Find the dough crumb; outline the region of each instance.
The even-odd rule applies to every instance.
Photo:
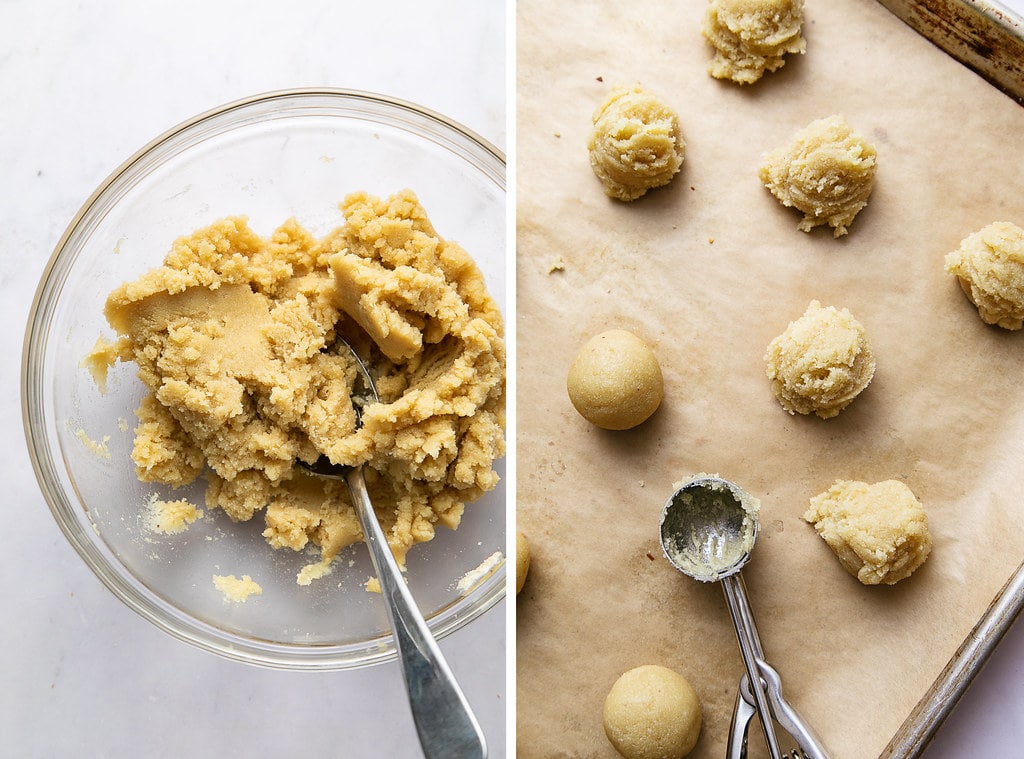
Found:
[[[814,414],[823,419],[833,418],[845,408],[868,386],[875,372],[875,360],[864,328],[847,309],[838,310],[832,306],[824,307],[815,299],[810,303],[803,316],[789,324],[786,330],[769,344],[765,355],[766,371],[776,398],[788,413]]]
[[[110,439],[110,435],[105,435],[100,441],[92,440],[82,428],[75,431],[75,435],[90,453],[102,459],[111,459],[111,455],[108,444]]]
[[[101,336],[96,342],[92,350],[80,361],[80,366],[88,370],[92,377],[93,381],[101,395],[105,395],[107,391],[108,370],[119,359],[122,345],[116,342],[110,342]]]
[[[204,511],[185,499],[181,499],[173,501],[164,501],[154,492],[147,502],[144,523],[147,530],[164,534],[177,534],[183,532],[193,523],[204,516]]]
[[[560,272],[565,270],[565,263],[563,257],[560,255],[551,261],[548,269],[548,273],[551,274],[556,272]]]
[[[528,576],[531,560],[530,546],[524,533],[517,531],[516,540],[516,569],[515,573],[516,593],[518,595],[522,589]]]
[[[835,481],[830,489],[812,498],[804,519],[815,526],[816,530],[834,552],[845,569],[865,585],[893,584],[908,577],[924,563],[932,548],[932,541],[924,508],[907,485],[897,480],[889,480],[869,485],[865,481]]]
[[[834,237],[845,235],[854,218],[867,204],[873,185],[877,162],[877,153],[874,147],[854,132],[842,114],[814,121],[795,134],[790,144],[766,153],[759,168],[759,177],[772,194],[786,207],[793,207],[805,214],[797,228],[808,233],[815,227],[827,224],[833,228]]]
[[[571,364],[567,380],[567,390],[573,406],[589,422],[604,429],[621,430],[633,428],[648,419],[658,408],[663,398],[663,378],[659,363],[650,347],[637,336],[625,330],[613,329],[594,336],[582,346]]]
[[[505,557],[501,551],[496,551],[486,558],[475,568],[464,574],[458,581],[456,586],[458,591],[465,595],[471,590],[480,582],[492,573]]]
[[[1024,321],[1024,229],[1010,222],[995,222],[964,238],[957,250],[946,255],[945,270],[949,273],[956,275],[963,291],[976,307],[983,321],[1010,330],[1020,330]]]
[[[319,579],[330,574],[332,570],[332,560],[328,559],[323,560],[304,566],[297,575],[296,581],[298,585],[307,586],[311,584],[313,580]]]
[[[244,575],[240,579],[232,575],[214,575],[212,579],[214,585],[222,594],[225,600],[234,603],[244,603],[251,595],[262,595],[262,587],[248,575]]]
[[[682,137],[677,114],[660,99],[644,90],[639,84],[631,88],[617,87],[593,113],[593,128],[588,143],[591,167],[609,196],[624,201],[632,201],[644,195],[648,190],[668,184],[680,169],[684,156],[685,143]]]
[[[643,665],[625,672],[613,685],[606,698],[603,713],[603,722],[606,735],[619,754],[626,759],[678,759],[689,754],[695,746],[700,734],[702,723],[702,710],[698,696],[688,681],[679,673],[660,665]]]
[[[702,34],[716,51],[707,70],[715,78],[728,79],[741,84],[751,84],[761,79],[765,72],[772,72],[784,66],[786,54],[803,54],[806,50],[806,43],[802,35],[804,17],[802,0],[710,0],[702,24]]]

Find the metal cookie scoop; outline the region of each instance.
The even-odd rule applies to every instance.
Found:
[[[345,481],[379,580],[394,638],[420,743],[426,759],[484,759],[487,755],[486,743],[479,724],[416,604],[388,544],[369,497],[361,468],[335,465],[323,456],[311,465],[301,464],[311,474]],[[373,401],[379,401],[376,388],[364,362],[347,343],[339,339],[355,358],[361,376]],[[361,407],[356,403],[357,418],[361,425]]]
[[[779,674],[766,663],[740,571],[749,559],[758,531],[758,501],[731,482],[713,475],[697,475],[681,485],[666,502],[661,517],[660,534],[663,550],[670,563],[686,575],[703,582],[721,581],[733,622],[747,674],[741,681],[729,741],[728,756],[732,759],[746,757],[748,723],[755,713],[759,715],[766,743],[773,759],[792,756],[814,759],[828,759],[820,741],[796,712],[782,697]],[[791,754],[781,753],[775,729],[775,721],[787,731],[799,747]]]

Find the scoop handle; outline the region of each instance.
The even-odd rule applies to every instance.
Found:
[[[772,759],[781,759],[782,755],[775,732],[765,684],[758,669],[758,660],[763,660],[763,651],[746,593],[741,573],[737,572],[722,579],[723,588],[736,631],[738,641],[765,739]]]
[[[466,699],[416,605],[375,515],[360,467],[355,467],[346,473],[345,479],[379,580],[405,681],[412,714],[424,755],[428,759],[484,759],[487,755],[486,743],[480,727]]]
[[[757,660],[758,668],[765,682],[768,695],[775,717],[779,723],[797,742],[807,759],[829,759],[829,755],[820,738],[810,726],[792,706],[783,698],[781,677],[777,671],[761,658]]]

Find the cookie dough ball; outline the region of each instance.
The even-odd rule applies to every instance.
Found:
[[[617,751],[626,759],[678,759],[689,754],[698,740],[702,723],[701,707],[697,694],[687,680],[675,671],[659,665],[644,665],[626,672],[615,682],[605,700],[603,718],[605,733]]]
[[[811,499],[809,508],[804,516],[833,550],[845,569],[865,585],[893,584],[909,576],[925,561],[931,550],[932,540],[923,506],[904,483],[893,479],[869,485],[858,481],[838,481],[828,490]]]
[[[601,180],[608,195],[623,201],[632,201],[642,196],[650,189],[668,184],[679,170],[683,161],[685,145],[676,113],[657,97],[647,92],[638,85],[631,88],[616,88],[593,114],[593,129],[588,142],[590,162],[595,175]]]
[[[518,595],[525,583],[529,570],[531,558],[529,545],[525,536],[521,531],[517,531],[516,540],[516,594]]]
[[[823,419],[832,418],[848,405],[871,382],[875,369],[875,361],[864,328],[847,309],[838,310],[832,306],[824,307],[816,300],[811,302],[802,317],[790,323],[785,331],[769,343],[765,356],[767,367],[766,373],[771,382],[772,389],[780,403],[789,413],[814,414]]]
[[[964,292],[977,308],[983,321],[1011,330],[1020,330],[1024,321],[1024,229],[1007,222],[995,222],[970,235],[961,242],[959,249],[948,254],[945,260],[946,271],[956,275]]]
[[[772,194],[785,206],[795,208],[805,214],[797,228],[808,233],[814,227],[827,224],[833,228],[835,238],[847,234],[849,226],[860,210],[866,206],[873,186],[878,156],[874,147],[853,131],[843,116],[834,115],[813,122],[795,134],[791,143],[766,154],[759,168],[759,177]]]
[[[766,72],[772,72],[784,66],[786,54],[803,54],[806,49],[806,43],[802,36],[803,16],[803,0],[710,0],[702,23],[702,34],[715,50],[715,54],[708,67],[709,72],[713,77],[745,84],[756,82]]]
[[[624,430],[637,426],[651,416],[661,403],[663,396],[663,375],[652,349],[642,340],[630,332],[616,329],[601,333],[588,340],[580,349],[570,367],[567,382],[568,394],[573,405],[582,416],[596,426],[611,430]]]

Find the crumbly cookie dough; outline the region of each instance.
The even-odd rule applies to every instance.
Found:
[[[682,136],[677,114],[658,97],[636,85],[631,88],[617,87],[593,113],[593,129],[587,143],[592,169],[603,185],[607,195],[625,201],[632,201],[644,195],[648,190],[668,184],[680,169],[684,157],[685,143]]]
[[[343,201],[344,225],[319,240],[291,219],[264,240],[241,218],[226,218],[175,242],[163,265],[117,288],[108,298],[104,314],[119,336],[114,351],[101,344],[98,362],[133,361],[148,392],[140,405],[132,455],[140,480],[181,487],[206,474],[206,504],[241,522],[263,513],[266,539],[273,548],[303,549],[311,542],[320,547],[322,564],[362,536],[343,483],[307,476],[298,465],[324,455],[339,465],[363,465],[367,486],[390,545],[400,563],[412,545],[432,539],[436,525],[457,528],[464,506],[498,484],[492,463],[504,453],[505,354],[502,318],[477,266],[463,248],[438,236],[414,193],[407,190],[383,200],[358,192]],[[365,406],[358,429],[352,399],[356,376],[355,361],[338,339],[343,337],[370,366],[382,401]]]
[[[876,363],[864,328],[846,308],[839,310],[832,306],[824,307],[814,299],[800,318],[790,323],[783,333],[770,342],[765,355],[766,371],[773,391],[779,402],[789,413],[814,414],[823,419],[833,418],[851,403],[867,386],[873,377]]]
[[[146,529],[152,532],[167,534],[175,534],[183,532],[193,523],[204,516],[204,511],[185,499],[181,499],[170,501],[161,500],[158,495],[153,493],[147,503],[143,522]]]
[[[651,348],[637,336],[625,330],[616,329],[603,332],[591,338],[582,346],[571,364],[567,380],[567,389],[572,404],[583,417],[596,426],[611,430],[623,430],[637,426],[651,416],[661,403],[663,396],[663,376],[657,360]]]
[[[478,566],[464,574],[457,583],[456,587],[463,596],[467,594],[481,582],[485,579],[493,574],[495,570],[505,559],[504,554],[500,551],[496,551],[482,561]]]
[[[700,701],[692,686],[681,674],[660,665],[644,665],[625,672],[614,684],[605,699],[603,718],[605,733],[616,750],[626,759],[679,759],[689,754],[697,743],[702,725],[702,714]]]
[[[516,595],[522,590],[528,575],[531,561],[530,547],[526,537],[521,531],[517,531],[516,540],[516,569],[515,573],[516,581]]]
[[[728,79],[741,84],[748,84],[758,81],[766,71],[772,72],[784,66],[786,54],[803,54],[806,50],[806,43],[802,35],[803,19],[803,0],[710,0],[702,24],[702,34],[716,51],[708,66],[709,73],[715,78]]]
[[[797,228],[806,232],[825,224],[831,226],[835,237],[844,236],[855,217],[867,204],[873,185],[877,163],[877,153],[874,147],[853,131],[843,115],[835,115],[812,122],[795,134],[790,144],[778,148],[765,155],[759,168],[759,178],[783,206],[795,208],[805,214]]]
[[[909,576],[924,563],[931,550],[932,542],[924,509],[909,487],[896,479],[872,484],[856,481],[838,481],[829,489],[810,500],[810,507],[804,515],[834,552],[845,569],[865,585],[893,584]]]
[[[957,250],[946,255],[945,270],[956,275],[965,294],[977,308],[984,323],[997,325],[1009,330],[1020,330],[1024,321],[1024,229],[1010,222],[994,222],[965,238]]]
[[[93,440],[84,429],[79,428],[75,432],[75,436],[90,453],[95,456],[102,459],[111,459],[111,454],[109,449],[110,435],[105,435],[99,440]]]
[[[226,601],[237,603],[245,602],[251,595],[262,595],[262,587],[248,575],[238,578],[234,575],[213,575],[212,580],[215,588],[220,591]]]

